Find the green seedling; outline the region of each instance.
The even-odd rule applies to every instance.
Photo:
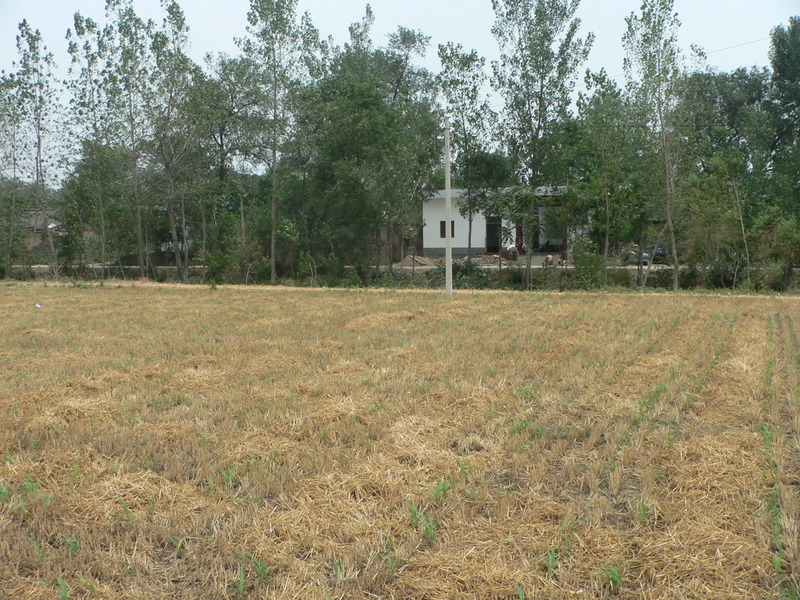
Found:
[[[448,478],[442,480],[435,488],[432,493],[433,499],[436,505],[438,506],[444,498],[454,482],[451,476],[448,476]]]
[[[244,569],[242,564],[239,564],[238,569],[238,577],[235,583],[235,587],[237,592],[237,596],[240,600],[244,597],[245,587],[246,582]]]
[[[558,559],[556,550],[554,548],[550,548],[547,552],[546,559],[546,566],[547,576],[551,578],[554,576],[555,570],[557,566]]]
[[[121,498],[120,499],[123,509],[124,515],[126,519],[130,524],[134,524],[134,518],[131,512],[125,499]]]
[[[423,534],[429,541],[432,545],[435,541],[435,527],[433,523],[427,516],[422,515]]]
[[[73,557],[77,556],[80,551],[80,545],[77,538],[74,534],[71,538],[64,540],[65,546],[69,549],[70,553]]]
[[[186,537],[182,537],[178,538],[170,535],[168,538],[173,545],[175,549],[175,554],[176,558],[182,558],[185,549]]]
[[[28,541],[32,548],[34,552],[38,566],[41,567],[43,563],[44,555],[43,551],[39,547],[35,540],[31,537],[27,537]]]
[[[775,570],[776,575],[780,576],[782,569],[782,559],[780,553],[773,553],[771,558],[771,562]]]
[[[263,586],[269,578],[270,574],[274,568],[273,566],[267,565],[265,561],[257,559],[250,553],[246,553],[239,558],[246,562],[253,569],[259,586]]]
[[[609,567],[603,572],[610,585],[612,594],[618,594],[621,590],[621,575],[618,569],[613,567]]]
[[[37,487],[36,482],[32,480],[30,476],[26,474],[22,489],[24,495],[28,496],[33,495],[37,492]]]
[[[420,521],[420,513],[418,509],[415,505],[407,504],[408,509],[412,528],[416,529]]]
[[[641,499],[638,499],[633,509],[638,521],[643,524],[645,520],[650,509],[648,505],[644,503]]]
[[[68,588],[65,582],[62,578],[58,578],[57,582],[58,586],[58,597],[62,600],[68,600],[69,592]]]

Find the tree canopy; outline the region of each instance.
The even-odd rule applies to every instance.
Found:
[[[106,0],[105,15],[75,15],[65,38],[71,62],[65,81],[55,78],[52,55],[33,23],[21,22],[18,37],[19,58],[12,72],[0,74],[0,271],[6,276],[29,273],[31,264],[48,264],[54,277],[67,267],[81,276],[109,277],[131,266],[139,277],[160,277],[158,265],[173,264],[180,280],[263,282],[323,276],[334,282],[350,264],[351,281],[361,283],[418,248],[424,200],[442,183],[443,117],[452,121],[455,185],[467,191],[459,209],[469,224],[468,251],[473,250],[472,220],[478,213],[522,227],[530,282],[530,259],[541,228],[559,228],[568,260],[576,250],[602,268],[632,262],[639,265],[639,283],[645,285],[652,260],[663,258],[672,264],[672,283],[782,289],[790,284],[800,253],[800,17],[792,16],[771,31],[770,67],[721,72],[684,61],[676,40],[680,25],[672,0],[648,0],[626,19],[624,84],[604,72],[582,72],[595,38],[577,19],[579,0],[492,0],[499,59],[493,63],[459,44],[443,43],[436,48],[441,68],[436,74],[418,64],[431,48],[427,34],[400,25],[383,40],[373,40],[374,13],[368,4],[343,45],[322,37],[309,14],[298,14],[298,0],[252,0],[238,55],[211,54],[199,65],[188,54],[191,32],[177,0],[164,0],[161,22],[141,19],[132,0]],[[544,201],[533,192],[538,188],[567,190]],[[542,202],[549,203],[550,224],[541,221]],[[583,76],[586,90],[577,95],[576,84]]]

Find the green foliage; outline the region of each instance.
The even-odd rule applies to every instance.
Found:
[[[363,287],[363,282],[361,278],[358,274],[357,269],[353,268],[350,268],[349,271],[348,283],[348,287]]]
[[[572,285],[582,289],[591,289],[599,287],[605,283],[605,271],[601,256],[598,255],[596,249],[592,243],[582,238],[573,243],[574,271],[572,281]]]
[[[488,289],[493,287],[492,281],[488,271],[471,261],[464,261],[453,262],[453,286],[457,289]],[[445,265],[440,265],[436,270],[431,280],[431,284],[435,287],[439,287],[444,285],[445,273]]]
[[[203,261],[206,267],[206,280],[216,283],[225,283],[229,281],[230,273],[230,269],[233,263],[233,257],[231,254],[219,252],[220,253],[211,253],[207,254],[203,257]]]
[[[321,276],[320,283],[327,287],[337,287],[342,281],[343,268],[339,258],[333,253],[319,259],[318,264],[318,271]]]
[[[162,24],[141,19],[127,0],[109,3],[106,24],[76,13],[67,37],[72,63],[65,85],[71,99],[66,120],[71,156],[47,156],[58,127],[52,60],[40,33],[24,22],[20,25],[18,68],[0,79],[0,277],[29,277],[31,262],[51,262],[53,275],[69,264],[69,275],[104,278],[139,264],[138,277],[163,280],[167,271],[151,268],[158,255],[170,254],[181,281],[200,281],[188,265],[205,265],[208,283],[268,283],[280,273],[290,284],[438,286],[441,275],[376,274],[375,265],[386,261],[386,235],[409,242],[422,227],[420,205],[432,186],[441,187],[442,112],[450,116],[456,181],[468,191],[457,209],[466,217],[480,212],[522,227],[529,247],[540,228],[534,186],[565,185],[571,191],[558,198],[558,228],[589,239],[573,245],[575,270],[546,269],[525,274],[525,288],[578,289],[628,285],[623,272],[605,271],[622,244],[675,249],[682,270],[670,276],[654,270],[642,284],[740,288],[758,291],[785,291],[796,285],[792,270],[800,264],[798,62],[800,18],[794,16],[771,32],[770,69],[684,73],[677,38],[678,21],[672,0],[648,0],[626,20],[627,85],[622,89],[603,71],[588,73],[573,116],[574,86],[594,36],[580,38],[577,0],[496,0],[493,31],[502,52],[489,79],[484,56],[451,42],[437,47],[442,69],[436,76],[418,65],[431,40],[423,33],[399,26],[381,46],[372,41],[373,10],[350,28],[350,41],[342,46],[321,40],[309,17],[297,14],[298,0],[252,0],[240,57],[210,56],[205,72],[188,57],[189,30],[178,3],[164,2]],[[522,287],[521,272],[510,268],[496,275],[456,266],[456,287]],[[56,236],[40,235],[39,246],[29,251],[28,209],[59,224]],[[60,191],[48,188],[51,162],[71,165]],[[485,92],[489,80],[504,102],[501,118],[493,112]],[[39,132],[46,140],[41,149],[24,145]],[[342,281],[342,266],[355,266]]]

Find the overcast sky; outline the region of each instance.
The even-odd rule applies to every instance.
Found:
[[[800,14],[799,0],[675,0],[675,8],[681,20],[680,45],[688,52],[690,44],[698,44],[708,52],[709,63],[723,71],[729,71],[741,66],[768,66],[769,33],[776,25],[788,23],[789,16]],[[490,0],[371,0],[376,19],[372,40],[379,46],[385,43],[386,35],[400,25],[419,30],[432,37],[430,50],[423,64],[433,70],[438,70],[435,45],[449,41],[462,43],[468,50],[474,48],[490,60],[497,57],[497,47],[490,30],[494,20]],[[18,24],[23,18],[42,32],[45,42],[56,56],[60,75],[65,75],[68,64],[65,34],[75,12],[103,21],[105,0],[0,0],[0,69],[9,70],[17,55],[15,40]],[[207,52],[238,53],[234,38],[244,35],[249,0],[183,0],[181,4],[190,27],[191,54],[199,62]],[[632,12],[638,12],[641,0],[584,0],[579,10],[583,36],[589,31],[595,32],[596,39],[587,67],[597,70],[604,66],[611,76],[622,74],[623,53],[621,39],[625,27],[624,18]],[[362,0],[299,0],[299,12],[308,11],[323,36],[332,35],[338,43],[347,40],[347,25],[362,18],[366,2]],[[160,0],[134,0],[134,5],[140,16],[161,21]]]

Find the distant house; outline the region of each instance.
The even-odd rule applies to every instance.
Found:
[[[67,235],[67,231],[62,227],[61,223],[55,220],[55,215],[51,213],[44,213],[40,210],[28,209],[23,213],[22,220],[22,224],[26,233],[26,238],[25,242],[28,250],[36,248],[47,241],[47,230],[50,229],[53,233],[54,237],[63,237]]]
[[[502,246],[515,245],[522,248],[522,231],[518,224],[503,222],[498,218],[478,213],[473,215],[471,247],[473,254],[489,253],[494,254],[498,253]],[[446,247],[446,221],[445,190],[438,190],[423,202],[422,255],[427,256],[444,256]],[[468,219],[460,214],[457,206],[466,196],[466,189],[451,189],[452,207],[451,230],[453,253],[458,256],[465,256],[468,252]],[[556,209],[555,202],[550,202],[551,206],[540,206],[535,209],[538,213],[539,221],[542,225],[538,234],[534,251],[541,249],[554,250],[560,249],[563,244],[562,234],[549,220],[547,215]],[[543,198],[554,198],[564,193],[565,187],[543,187],[536,188],[535,194]],[[502,239],[503,230],[511,233],[512,239]]]

